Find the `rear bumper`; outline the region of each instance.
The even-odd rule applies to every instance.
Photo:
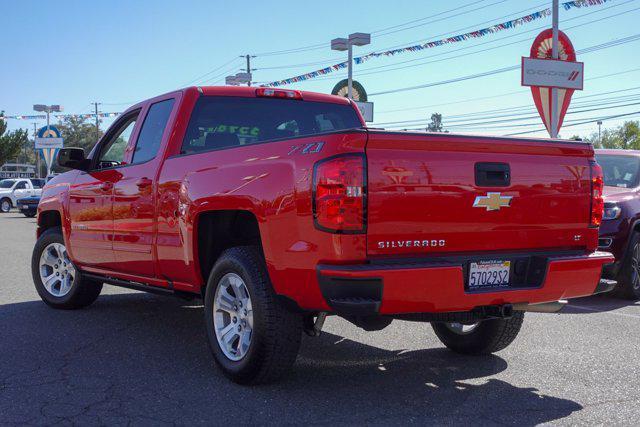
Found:
[[[536,304],[586,296],[610,290],[615,282],[601,280],[602,267],[615,261],[613,255],[605,252],[596,252],[589,254],[551,256],[547,257],[546,272],[540,286],[469,292],[465,290],[464,263],[450,263],[374,264],[341,266],[325,265],[318,266],[318,279],[322,294],[328,305],[337,313],[354,315],[457,312],[470,311],[478,307],[521,303]]]

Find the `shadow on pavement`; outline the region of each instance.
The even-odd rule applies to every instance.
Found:
[[[597,295],[570,300],[569,304],[562,309],[562,313],[575,314],[589,314],[612,311],[629,306],[640,306],[640,301],[633,301],[617,297],[611,294],[599,294]]]
[[[233,420],[234,424],[335,423],[359,424],[452,423],[535,425],[560,419],[583,408],[574,401],[541,394],[533,388],[522,387],[494,378],[487,378],[508,369],[507,361],[497,356],[463,357],[440,348],[414,351],[391,351],[325,333],[319,339],[304,338],[300,355],[291,375],[278,384],[251,388],[237,386],[227,381],[214,366],[206,344],[201,306],[139,293],[104,295],[90,308],[76,311],[56,311],[37,301],[0,306],[0,423],[157,424],[167,423],[204,424]],[[402,335],[391,339],[402,342]]]

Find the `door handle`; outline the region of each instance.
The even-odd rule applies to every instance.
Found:
[[[100,189],[106,192],[106,191],[110,191],[113,187],[113,183],[108,181],[106,181],[100,184]]]
[[[479,162],[475,164],[475,182],[476,186],[487,187],[509,187],[511,182],[510,170],[510,166],[508,163],[488,162]]]
[[[152,180],[146,177],[142,177],[144,178],[141,178],[137,181],[136,182],[137,187],[140,188],[148,187],[152,185]]]

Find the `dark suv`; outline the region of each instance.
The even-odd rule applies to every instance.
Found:
[[[640,299],[640,151],[630,150],[616,150],[602,149],[596,151],[596,159],[603,169],[604,177],[604,194],[605,206],[603,219],[599,234],[599,249],[613,253],[616,259],[615,263],[605,267],[604,274],[605,278],[618,280],[618,285],[615,291],[618,295],[630,299],[636,300]]]

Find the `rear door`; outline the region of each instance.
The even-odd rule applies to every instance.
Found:
[[[156,227],[156,213],[155,209],[157,173],[162,161],[161,149],[168,136],[168,124],[176,103],[174,96],[151,103],[143,112],[144,118],[138,135],[130,144],[127,153],[128,166],[119,169],[122,175],[118,181],[114,183],[114,196],[113,209],[114,215],[113,246],[116,263],[115,271],[147,277],[155,277],[153,245]]]
[[[585,233],[590,220],[590,175],[589,160],[594,152],[587,143],[559,143],[456,136],[380,132],[370,131],[366,150],[368,162],[368,254],[376,256],[420,256],[436,254],[470,254],[532,250],[564,250],[584,248],[587,243]]]

